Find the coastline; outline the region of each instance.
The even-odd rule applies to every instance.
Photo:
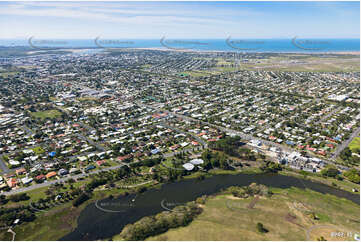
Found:
[[[221,50],[208,50],[186,49],[172,49],[164,47],[140,47],[138,48],[124,48],[123,50],[127,49],[130,50],[147,50],[166,51],[185,52],[216,53],[242,53],[249,54],[247,53],[254,54],[330,54],[351,55],[360,55],[360,51],[324,51],[320,52],[314,51],[301,51],[303,50],[297,51],[246,51],[248,50],[243,51]]]
[[[284,55],[291,54],[308,55],[312,54],[316,55],[320,54],[325,55],[347,55],[360,56],[360,51],[348,51],[342,50],[336,51],[338,50],[326,51],[317,51],[303,50],[299,49],[299,51],[290,51],[268,50],[261,51],[253,50],[254,51],[248,50],[216,50],[194,49],[191,48],[187,49],[181,49],[162,47],[139,47],[117,48],[105,48],[93,47],[90,46],[86,47],[71,47],[67,48],[31,49],[28,53],[42,52],[57,51],[67,51],[73,53],[77,53],[87,51],[92,51],[97,50],[97,53],[106,52],[124,51],[129,50],[137,51],[141,50],[162,51],[167,51],[189,53],[228,53],[251,54],[286,54]],[[18,48],[30,47],[25,45],[19,45],[20,46],[10,47],[12,48],[20,47]],[[8,46],[0,46],[0,47],[7,48],[11,48]]]

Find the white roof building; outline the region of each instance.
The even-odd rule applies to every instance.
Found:
[[[191,163],[186,163],[182,166],[187,170],[190,171],[194,169],[194,165]]]
[[[193,159],[188,163],[190,163],[194,165],[199,165],[204,163],[205,162],[201,159]]]

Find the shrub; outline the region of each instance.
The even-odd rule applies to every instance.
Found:
[[[82,193],[80,196],[73,201],[73,206],[77,207],[78,206],[85,202],[86,201],[90,198],[89,195],[85,194],[87,193]]]
[[[199,204],[205,204],[206,200],[207,197],[205,196],[201,196],[203,197],[199,197],[196,199],[196,203]]]
[[[147,188],[143,186],[144,187],[140,187],[136,188],[136,192],[138,193],[142,193],[146,191],[147,189]]]
[[[274,162],[269,161],[268,160],[265,164],[260,167],[261,170],[268,173],[277,173],[277,172],[282,170],[282,169],[281,165]]]

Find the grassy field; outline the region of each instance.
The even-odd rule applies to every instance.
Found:
[[[206,71],[208,72],[204,71],[187,71],[185,72],[179,73],[187,76],[196,77],[198,77],[209,76],[213,74],[213,73]]]
[[[209,198],[203,207],[204,211],[188,226],[170,230],[163,234],[148,238],[148,240],[219,240],[225,241],[234,240],[305,240],[309,239],[314,240],[322,236],[328,240],[349,240],[353,238],[345,237],[337,238],[332,236],[331,232],[349,232],[354,233],[359,232],[359,215],[360,207],[352,202],[329,195],[323,195],[314,191],[291,188],[289,189],[271,189],[275,194],[269,198],[260,198],[252,209],[247,207],[254,198],[241,199],[225,194],[220,195]],[[270,232],[266,233],[261,233],[257,231],[256,226],[259,221]],[[313,211],[319,219],[313,219],[310,215]]]
[[[273,71],[277,71],[300,72],[342,72],[359,71],[359,69],[354,63],[350,63],[350,65],[342,64],[343,65],[331,64],[320,63],[318,64],[313,64],[309,63],[311,64],[288,65],[283,65],[283,66],[276,64],[268,64],[270,65],[265,64],[261,65],[262,64],[241,64],[241,65],[240,69],[245,70],[256,70]]]
[[[53,110],[42,111],[34,112],[31,113],[31,116],[35,118],[45,119],[46,118],[55,118],[62,115],[61,114],[58,110],[53,109]]]
[[[10,76],[18,74],[20,72],[13,71],[9,71],[11,72],[1,72],[0,75],[1,77],[6,78]]]
[[[39,147],[36,147],[32,149],[36,155],[40,155],[46,152],[45,151],[41,146],[37,146]]]
[[[360,148],[360,137],[355,137],[349,145],[349,147],[351,150],[351,151],[355,152],[354,150],[358,148],[359,150]]]
[[[252,71],[256,70],[273,71],[307,72],[341,72],[360,71],[359,63],[360,63],[359,55],[347,55],[339,56],[331,55],[328,57],[320,57],[309,55],[283,54],[285,55],[258,60],[250,60],[250,62],[240,62],[240,66],[231,66],[235,62],[219,58],[218,57],[216,67],[206,71],[202,70],[196,71],[189,71],[182,73],[195,77],[200,77],[218,74],[226,72],[231,72],[239,70],[248,70]]]
[[[187,71],[179,74],[183,74],[193,77],[201,77],[220,74],[226,72],[232,72],[240,70],[256,71],[255,70],[272,71],[306,72],[353,72],[360,71],[360,60],[359,55],[331,55],[327,57],[321,57],[303,54],[302,55],[292,54],[285,54],[277,57],[274,56],[263,59],[252,59],[248,62],[240,62],[239,66],[231,66],[234,64],[234,60],[226,60],[222,58],[217,58],[217,63],[215,67],[206,71],[200,70]]]
[[[286,54],[281,56],[264,59],[254,63],[240,63],[240,69],[245,70],[254,70],[277,71],[304,72],[339,72],[360,71],[360,67],[359,64],[360,60],[358,55],[331,56],[325,58],[321,58],[316,56],[306,55],[292,55]]]

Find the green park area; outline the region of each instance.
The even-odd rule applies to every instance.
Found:
[[[60,111],[56,110],[57,109],[54,109],[50,110],[34,112],[31,113],[31,116],[35,118],[42,119],[50,118],[51,119],[61,116],[61,115]]]

